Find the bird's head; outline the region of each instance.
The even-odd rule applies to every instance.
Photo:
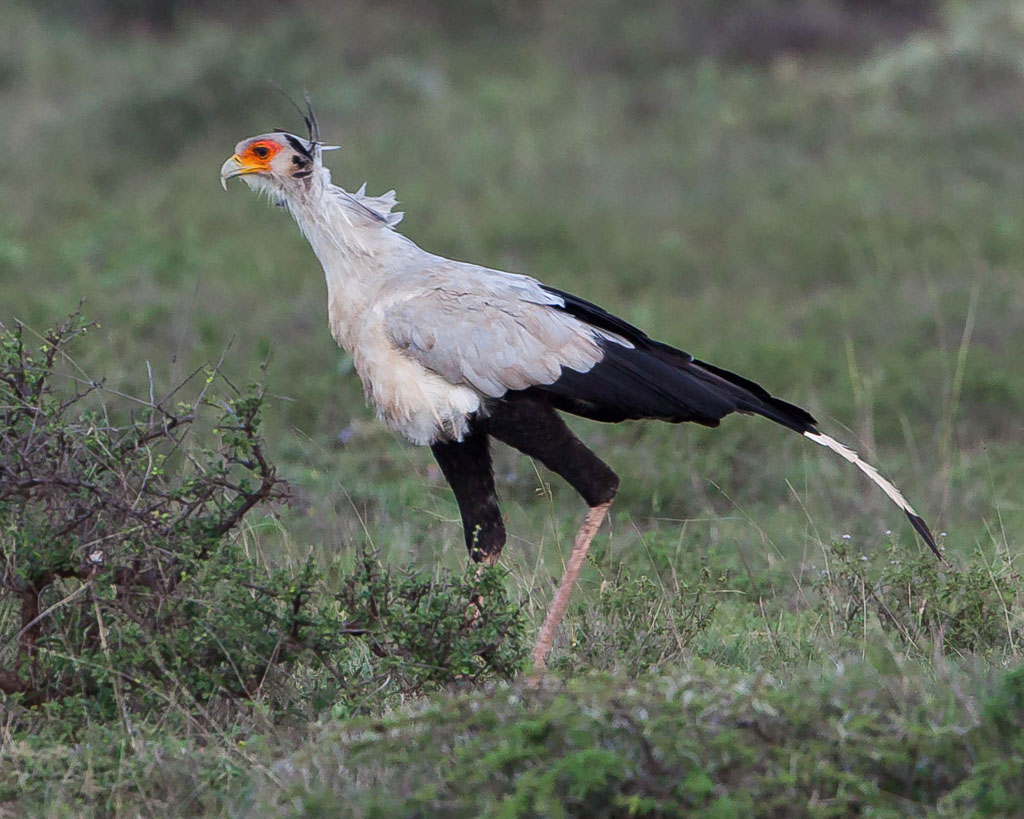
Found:
[[[243,140],[236,145],[234,154],[223,163],[220,172],[221,184],[226,188],[227,180],[240,176],[252,189],[267,193],[276,198],[289,198],[303,189],[318,168],[322,167],[321,152],[325,147],[317,141],[304,139],[283,131],[277,131],[256,136]]]

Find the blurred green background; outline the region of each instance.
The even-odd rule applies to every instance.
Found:
[[[292,221],[239,186],[221,192],[216,171],[238,139],[276,127],[302,130],[295,111],[267,82],[314,99],[325,138],[343,149],[326,157],[338,185],[399,192],[405,234],[434,252],[529,274],[595,301],[670,343],[754,379],[818,416],[824,429],[861,450],[902,488],[954,553],[1018,552],[1022,528],[1024,268],[1024,3],[806,0],[628,4],[563,0],[496,2],[123,3],[46,1],[10,5],[0,37],[0,111],[4,144],[0,186],[0,317],[41,328],[85,300],[85,314],[103,326],[78,363],[125,393],[147,393],[149,362],[158,396],[230,346],[223,369],[233,380],[252,380],[268,356],[268,437],[275,457],[299,489],[299,503],[262,535],[271,560],[309,551],[333,555],[367,539],[397,559],[461,566],[465,559],[457,510],[428,452],[399,442],[374,422],[348,359],[327,333],[324,277]],[[654,542],[674,560],[693,555],[766,569],[783,588],[841,533],[868,551],[896,538],[908,549],[920,549],[901,515],[848,465],[763,420],[734,417],[718,431],[651,424],[575,426],[622,475],[624,485],[597,557],[642,561]],[[497,470],[512,538],[506,556],[513,569],[559,559],[583,509],[570,489],[504,449]]]
[[[304,695],[325,671],[296,674],[294,707],[270,714],[259,700],[221,731],[175,732],[149,716],[84,742],[48,727],[33,742],[1,735],[0,812],[48,815],[175,815],[403,815],[399,805],[461,805],[467,815],[543,815],[558,787],[605,800],[605,777],[633,815],[668,815],[637,802],[651,781],[586,753],[618,743],[694,769],[672,783],[718,816],[744,815],[733,795],[767,815],[841,816],[850,805],[894,815],[1020,815],[1021,673],[1002,674],[1021,660],[1024,448],[1024,0],[749,0],[624,3],[603,0],[280,2],[11,0],[0,26],[0,320],[42,330],[79,305],[101,325],[76,351],[79,374],[131,395],[165,394],[208,361],[238,385],[259,379],[265,359],[269,453],[295,488],[295,503],[248,523],[241,543],[258,563],[297,568],[312,553],[332,584],[368,545],[386,562],[462,572],[467,560],[456,506],[427,449],[409,446],[381,428],[365,405],[351,362],[328,334],[323,274],[289,217],[236,184],[221,192],[217,171],[238,140],[277,127],[301,131],[299,116],[269,82],[315,101],[335,183],[399,193],[403,232],[434,253],[526,273],[598,303],[663,340],[748,377],[816,414],[823,428],[879,465],[931,524],[957,574],[939,574],[900,512],[848,464],[765,420],[733,416],[717,430],[646,423],[573,426],[622,475],[623,487],[586,565],[552,662],[555,676],[578,679],[549,693],[462,692],[391,714],[396,726],[426,726],[426,749],[374,724],[372,733]],[[572,490],[521,455],[496,447],[497,479],[510,534],[504,580],[532,626],[540,622],[584,507]],[[406,697],[382,684],[366,694],[369,713],[385,713]],[[622,696],[634,701],[637,725],[623,723]],[[483,727],[463,724],[479,708]]]

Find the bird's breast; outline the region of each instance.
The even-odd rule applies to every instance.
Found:
[[[481,408],[481,397],[476,391],[466,386],[453,384],[397,349],[382,331],[368,330],[364,327],[358,338],[353,354],[355,368],[361,379],[367,399],[374,407],[379,418],[390,428],[417,445],[426,445],[442,440],[460,440],[467,434],[470,416]]]

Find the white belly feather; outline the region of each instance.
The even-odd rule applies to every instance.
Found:
[[[394,351],[385,362],[376,361],[362,369],[357,366],[368,399],[375,407],[378,417],[390,428],[419,445],[431,444],[439,440],[461,441],[467,433],[470,415],[481,408],[480,395],[470,388],[451,384],[441,377]]]
[[[418,445],[430,444],[439,440],[462,440],[468,430],[469,416],[481,408],[482,399],[479,393],[467,386],[455,385],[398,350],[378,323],[365,322],[354,350],[354,364],[363,384],[367,400],[375,407],[378,417],[390,428]]]

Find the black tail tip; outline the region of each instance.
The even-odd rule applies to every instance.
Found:
[[[942,564],[948,565],[940,551],[933,535],[924,519],[913,513],[907,512],[907,517],[916,531],[926,543]]]

